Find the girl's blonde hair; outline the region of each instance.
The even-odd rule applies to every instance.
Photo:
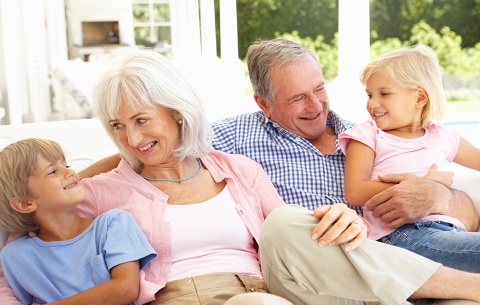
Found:
[[[0,229],[11,232],[23,232],[37,230],[37,225],[33,218],[33,213],[26,214],[15,211],[10,205],[11,199],[15,198],[26,202],[29,195],[28,182],[29,178],[36,169],[39,154],[49,161],[65,160],[64,152],[58,143],[50,140],[34,138],[30,138],[15,142],[5,147],[0,153]]]
[[[360,73],[360,81],[365,85],[370,76],[376,72],[386,72],[393,81],[403,88],[416,90],[422,88],[425,90],[428,96],[428,101],[422,110],[421,123],[423,128],[435,122],[439,123],[443,120],[446,110],[446,100],[443,88],[440,69],[439,60],[435,53],[430,47],[423,45],[417,45],[410,48],[404,48],[388,52],[369,62],[366,66]]]

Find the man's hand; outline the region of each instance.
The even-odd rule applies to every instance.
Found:
[[[318,239],[320,246],[329,245],[337,245],[348,242],[345,246],[345,251],[348,252],[353,250],[360,246],[367,238],[367,227],[364,223],[362,218],[353,210],[349,208],[343,203],[338,204],[322,206],[314,210],[314,216],[320,219],[319,223],[317,224],[312,233],[312,239]]]
[[[378,177],[381,181],[391,183],[397,183],[397,184],[376,195],[366,202],[364,209],[368,211],[372,211],[373,217],[378,217],[385,222],[387,227],[394,229],[399,227],[404,224],[423,217],[433,213],[439,213],[448,215],[453,211],[450,202],[452,195],[451,191],[445,186],[433,180],[415,176],[411,174],[392,174]]]

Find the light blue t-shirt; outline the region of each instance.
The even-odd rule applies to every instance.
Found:
[[[97,217],[87,229],[78,236],[70,240],[65,241],[45,242],[37,237],[30,238],[26,236],[6,245],[0,253],[0,259],[7,282],[13,290],[18,300],[24,304],[30,304],[34,302],[43,304],[60,300],[79,293],[111,278],[110,269],[122,263],[139,260],[141,269],[157,256],[144,234],[130,214],[120,209],[114,209]]]

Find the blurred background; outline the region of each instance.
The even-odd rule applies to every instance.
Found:
[[[102,72],[114,56],[131,48],[152,48],[170,58],[196,86],[204,98],[210,121],[248,111],[257,111],[245,66],[245,51],[255,39],[285,38],[308,46],[320,58],[333,109],[348,119],[359,122],[368,118],[364,108],[366,97],[358,78],[358,72],[370,59],[390,50],[419,43],[430,45],[436,52],[441,62],[445,92],[449,103],[448,124],[479,125],[480,101],[480,0],[81,0],[0,0],[0,124],[13,124],[94,117],[91,108],[90,91],[98,74]]]

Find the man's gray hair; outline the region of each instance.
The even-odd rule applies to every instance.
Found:
[[[249,72],[249,76],[251,81],[254,93],[264,98],[270,103],[275,104],[275,97],[278,89],[272,81],[271,77],[273,69],[277,73],[282,71],[278,69],[287,69],[297,61],[305,59],[307,56],[311,56],[318,64],[321,69],[318,58],[307,48],[301,45],[288,40],[280,39],[273,39],[271,40],[258,40],[248,48],[246,58]]]

